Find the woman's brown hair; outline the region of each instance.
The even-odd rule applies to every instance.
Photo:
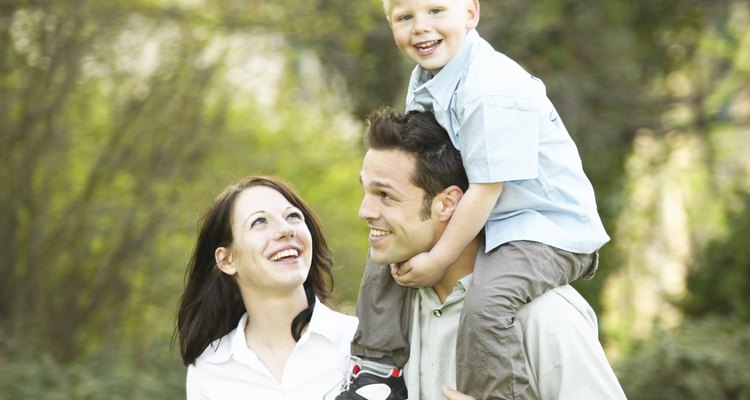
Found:
[[[310,208],[290,185],[277,178],[265,176],[252,176],[228,187],[216,197],[199,223],[197,240],[185,274],[185,287],[180,300],[173,340],[179,341],[181,355],[185,366],[193,363],[211,343],[232,331],[237,325],[245,310],[238,286],[234,278],[220,271],[215,260],[215,250],[219,247],[227,247],[233,243],[231,220],[236,199],[244,190],[258,186],[263,186],[276,190],[301,211],[312,238],[312,259],[310,271],[303,285],[306,293],[309,306],[293,320],[291,328],[293,336],[297,341],[311,319],[316,297],[323,303],[328,298],[333,284],[332,269],[332,258],[319,221]]]

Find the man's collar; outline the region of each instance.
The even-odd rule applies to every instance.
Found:
[[[458,288],[462,290],[468,290],[472,282],[473,278],[473,272],[466,275],[460,279],[459,280],[456,285],[456,288]]]
[[[445,299],[441,300],[434,287],[420,288],[420,295],[424,299],[429,298],[431,302],[442,305],[441,307],[449,305],[464,298],[466,292],[470,286],[473,278],[473,272],[460,278],[451,289],[451,292],[447,294]]]

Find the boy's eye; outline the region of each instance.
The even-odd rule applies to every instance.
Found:
[[[397,21],[408,21],[412,19],[412,16],[407,14],[408,15],[401,15],[396,18]]]
[[[430,10],[430,14],[437,14],[443,11],[444,10],[437,8],[435,8]]]

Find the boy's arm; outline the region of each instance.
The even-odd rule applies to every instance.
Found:
[[[476,400],[476,399],[463,393],[443,385],[442,390],[443,394],[446,400]]]
[[[492,183],[470,184],[468,189],[458,203],[446,228],[440,239],[429,252],[418,254],[399,266],[393,274],[394,278],[401,286],[418,287],[431,287],[438,282],[447,268],[456,261],[465,248],[477,235],[485,224],[502,191],[503,183]]]

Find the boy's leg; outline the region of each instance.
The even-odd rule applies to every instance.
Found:
[[[357,312],[359,323],[351,345],[351,354],[359,358],[351,369],[342,390],[335,400],[363,400],[375,395],[384,400],[407,400],[408,394],[402,370],[409,356],[409,337],[411,318],[411,304],[412,294],[410,289],[398,285],[391,276],[389,267],[373,263],[368,257],[357,303]]]
[[[514,318],[520,307],[551,288],[566,284],[580,277],[593,275],[595,255],[575,254],[536,242],[520,241],[503,244],[486,255],[480,250],[475,263],[473,280],[466,297],[460,321],[457,343],[457,385],[459,390],[478,399],[526,399],[529,380],[520,324],[514,324]]]
[[[397,284],[392,277],[388,266],[373,263],[368,256],[357,303],[357,315],[359,319],[359,324],[353,339],[351,347],[351,355],[371,359],[381,359],[385,357],[391,357],[396,367],[403,368],[408,358],[409,352],[409,336],[411,324],[411,306],[412,294],[410,289]]]

